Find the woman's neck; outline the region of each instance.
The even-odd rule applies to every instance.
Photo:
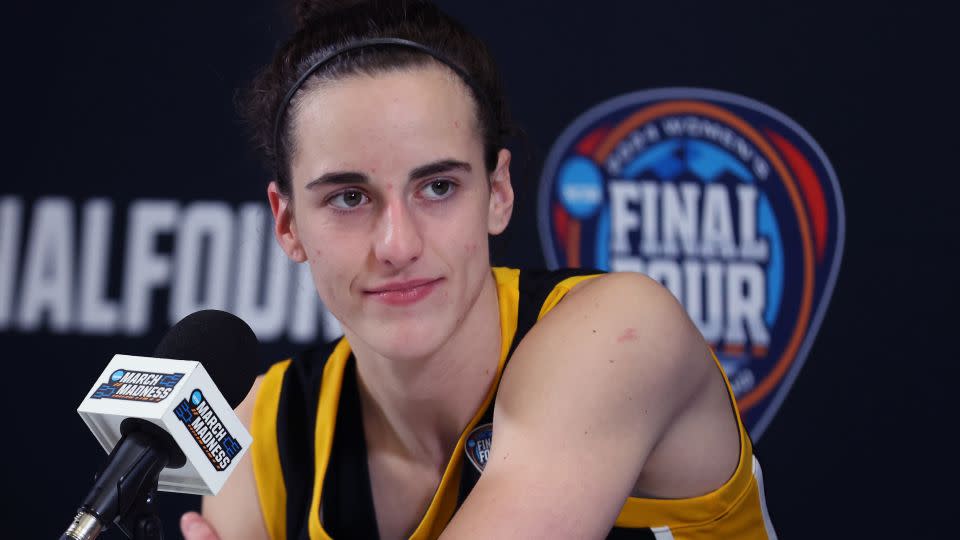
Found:
[[[361,344],[353,349],[357,362],[358,378],[365,428],[369,448],[388,452],[402,459],[424,463],[445,464],[462,431],[481,405],[496,375],[501,352],[501,334],[496,284],[491,273],[460,326],[441,347],[427,357],[399,362],[368,349]]]

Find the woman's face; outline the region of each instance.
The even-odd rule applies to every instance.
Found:
[[[509,173],[509,152],[501,151],[498,167],[491,175],[484,168],[483,147],[474,104],[465,84],[445,68],[432,66],[372,75],[357,75],[320,86],[304,97],[294,112],[295,149],[292,161],[292,199],[286,200],[271,186],[270,200],[276,217],[278,239],[291,259],[309,262],[315,285],[326,307],[337,317],[352,340],[360,340],[378,353],[392,357],[423,357],[439,349],[469,315],[490,272],[487,235],[500,233],[509,221],[513,199]]]

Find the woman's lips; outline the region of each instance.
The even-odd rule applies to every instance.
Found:
[[[417,302],[428,296],[436,287],[440,283],[441,278],[414,280],[404,282],[392,283],[366,290],[364,294],[378,301],[391,305],[409,305]]]

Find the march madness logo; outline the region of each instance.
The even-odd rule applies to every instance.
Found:
[[[785,115],[761,103],[737,95],[701,89],[674,88],[639,92],[612,99],[585,112],[558,138],[546,162],[538,202],[540,233],[549,265],[643,272],[664,284],[679,299],[715,351],[730,380],[750,435],[757,440],[776,412],[803,363],[826,310],[840,264],[844,235],[844,211],[838,183],[829,161],[811,136]]]
[[[89,398],[94,399],[113,399],[156,403],[161,401],[171,394],[175,386],[185,374],[179,373],[165,374],[118,369],[111,374],[108,382],[100,385]]]
[[[204,452],[213,467],[218,471],[223,471],[229,466],[232,460],[242,449],[241,444],[231,435],[210,406],[199,389],[195,389],[188,399],[183,399],[173,412],[184,424],[199,446]]]

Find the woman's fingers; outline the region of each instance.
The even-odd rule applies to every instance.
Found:
[[[216,532],[206,519],[196,512],[186,512],[181,518],[180,524],[181,530],[185,540],[221,540]]]

